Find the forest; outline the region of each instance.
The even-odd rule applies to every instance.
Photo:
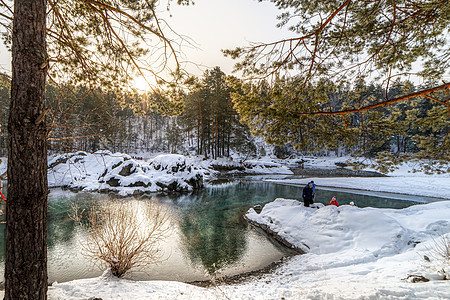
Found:
[[[448,160],[450,145],[448,136],[449,124],[445,105],[425,97],[400,102],[361,113],[355,113],[343,116],[303,115],[295,111],[336,110],[379,102],[386,96],[390,99],[425,88],[407,81],[394,83],[387,93],[380,85],[361,81],[359,85],[343,89],[323,82],[305,92],[301,90],[301,84],[295,79],[280,79],[272,83],[262,81],[255,85],[227,75],[217,67],[204,72],[203,77],[192,77],[186,81],[185,89],[176,97],[149,92],[145,93],[104,91],[99,88],[91,89],[81,86],[59,86],[52,84],[46,85],[46,106],[49,110],[48,125],[48,148],[51,153],[82,151],[94,152],[100,149],[126,153],[153,152],[176,153],[190,155],[203,155],[208,158],[226,157],[235,152],[243,156],[266,156],[264,147],[255,142],[255,136],[262,136],[267,143],[278,146],[278,153],[318,153],[322,150],[332,150],[374,158],[389,155],[398,158],[407,155]],[[0,88],[1,122],[0,153],[5,156],[7,152],[7,128],[10,82],[3,79]],[[301,97],[309,97],[310,101],[294,101]],[[446,93],[441,93],[441,101],[445,101]],[[291,103],[296,103],[303,107],[292,107]],[[168,103],[173,106],[167,110]]]

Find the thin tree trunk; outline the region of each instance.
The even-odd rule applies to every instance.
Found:
[[[47,299],[47,293],[47,187],[47,152],[44,96],[47,67],[47,60],[45,39],[46,25],[46,0],[14,0],[14,16],[12,42],[12,75],[11,98],[9,121],[8,185],[8,202],[7,206],[5,280],[5,299]]]

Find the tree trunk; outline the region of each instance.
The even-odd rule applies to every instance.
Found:
[[[8,177],[8,202],[7,206],[5,280],[5,299],[47,299],[47,247],[46,243],[47,233],[47,152],[44,96],[47,67],[47,61],[45,37],[46,29],[46,0],[15,0],[12,45],[12,75],[11,100],[9,120]]]

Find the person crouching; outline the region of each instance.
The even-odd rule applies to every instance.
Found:
[[[329,205],[334,205],[338,207],[339,207],[339,205],[336,198],[334,197],[332,197],[331,202],[330,200]]]

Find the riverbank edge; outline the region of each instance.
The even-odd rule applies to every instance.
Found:
[[[389,177],[388,175],[380,173],[375,171],[357,170],[353,170],[345,168],[339,167],[322,168],[318,167],[310,168],[305,168],[291,167],[290,169],[295,175],[299,175],[307,177]]]
[[[282,237],[276,232],[270,229],[267,225],[261,224],[250,219],[245,215],[243,217],[247,222],[247,223],[256,228],[261,230],[267,235],[288,249],[296,253],[292,255],[297,255],[306,254],[306,252],[302,249],[297,247]],[[303,245],[307,248],[309,248],[307,245]]]
[[[267,236],[267,238],[272,240],[283,247],[288,251],[287,255],[263,268],[230,276],[226,276],[215,279],[198,281],[186,282],[185,283],[201,287],[212,287],[222,285],[229,285],[243,283],[255,279],[260,279],[263,275],[272,273],[286,262],[292,257],[297,255],[301,255],[306,253],[303,249],[296,247],[267,226],[256,222],[246,217],[245,213],[242,218],[251,226],[256,230]],[[306,244],[305,247],[309,247]]]
[[[243,283],[253,280],[260,279],[263,275],[272,273],[287,262],[293,255],[289,255],[281,258],[280,260],[273,262],[267,266],[260,269],[229,276],[218,277],[218,278],[207,280],[184,282],[184,283],[200,287],[207,288],[223,285],[231,285]]]

